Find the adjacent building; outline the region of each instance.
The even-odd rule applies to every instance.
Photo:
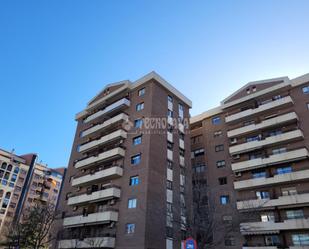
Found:
[[[1,149],[0,152],[0,241],[4,242],[10,226],[13,222],[17,222],[21,220],[23,211],[30,207],[39,201],[44,203],[48,202],[56,206],[57,204],[59,192],[62,184],[62,180],[65,170],[64,168],[54,169],[50,169],[45,165],[36,162],[37,156],[36,154],[30,154],[18,156],[12,152],[8,152]]]
[[[191,119],[191,135],[192,165],[195,177],[206,180],[206,188],[205,211],[209,217],[215,217],[215,228],[214,240],[224,238],[217,248],[273,249],[278,248],[287,248],[292,249],[309,248],[309,128],[309,74],[293,79],[285,77],[249,83],[224,100],[219,107],[201,114]],[[223,229],[228,223],[232,227],[227,231]]]
[[[76,115],[77,127],[68,168],[61,197],[59,209],[62,213],[62,218],[58,222],[58,239],[57,248],[93,248],[140,249],[181,249],[181,242],[187,235],[190,229],[191,211],[191,181],[189,120],[189,109],[192,103],[186,97],[156,73],[151,72],[135,82],[123,81],[108,85],[90,101],[85,109]]]

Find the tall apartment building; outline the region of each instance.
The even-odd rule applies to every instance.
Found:
[[[223,101],[219,107],[192,118],[191,122],[193,161],[193,168],[195,172],[203,171],[197,162],[199,160],[205,164],[205,172],[199,174],[207,180],[207,187],[215,196],[214,203],[218,219],[226,223],[239,224],[239,230],[241,234],[224,234],[216,233],[213,237],[228,237],[219,248],[241,248],[252,249],[272,249],[279,248],[300,249],[309,248],[309,161],[308,157],[309,139],[309,74],[303,76],[293,79],[285,77],[248,83],[242,88]]]
[[[190,145],[189,129],[188,120],[191,101],[153,71],[135,82],[124,81],[107,85],[103,90],[90,101],[85,109],[76,115],[77,127],[66,177],[59,207],[62,212],[62,218],[59,222],[60,229],[57,248],[90,248],[143,249],[180,249],[181,241],[186,235],[191,210]]]
[[[50,169],[45,165],[36,163],[37,154],[31,154],[19,156],[1,149],[0,152],[0,241],[5,242],[5,237],[12,222],[21,220],[23,211],[36,203],[37,201],[46,203],[47,201],[57,206],[58,197],[62,183],[62,179],[64,171],[64,168],[54,169]]]

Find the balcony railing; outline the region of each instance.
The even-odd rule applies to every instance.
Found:
[[[58,247],[60,249],[81,248],[114,248],[115,246],[115,238],[111,237],[95,237],[91,238],[86,238],[82,240],[76,239],[59,240]]]
[[[112,126],[117,123],[121,122],[128,121],[129,118],[127,114],[121,113],[107,120],[100,124],[98,124],[92,127],[87,129],[82,132],[81,137],[84,137],[97,131],[100,130],[102,131]]]
[[[304,148],[296,150],[290,151],[283,153],[271,155],[269,157],[263,158],[259,158],[245,161],[236,163],[233,163],[231,166],[233,171],[238,172],[250,170],[254,169],[273,165],[290,162],[304,159],[309,157],[309,153],[307,149],[305,148]]]
[[[277,233],[282,230],[297,230],[308,229],[309,227],[309,219],[288,219],[290,220],[285,220],[282,222],[255,222],[241,223],[240,226],[240,230],[242,234],[261,234],[266,233],[264,234],[273,233]]]
[[[236,190],[252,188],[260,186],[267,186],[282,183],[305,180],[309,178],[309,170],[302,170],[298,171],[289,173],[274,175],[276,176],[266,178],[264,177],[258,178],[239,181],[234,182],[234,187]]]
[[[114,111],[121,110],[121,108],[126,108],[130,106],[130,100],[124,98],[117,101],[103,109],[98,111],[91,115],[87,117],[84,121],[84,123],[87,123],[103,115],[109,114]]]
[[[268,137],[264,139],[252,141],[229,147],[229,151],[231,155],[239,154],[249,152],[258,149],[262,148],[265,146],[273,145],[284,142],[287,142],[304,138],[303,132],[301,130],[297,129],[292,131],[286,132],[279,135],[271,136]]]
[[[110,160],[117,158],[124,157],[125,153],[125,150],[119,147],[100,153],[98,156],[92,156],[85,159],[80,160],[75,163],[75,168],[81,168],[86,166],[90,166],[96,163],[102,162]]]
[[[309,193],[306,193],[302,194],[297,194],[284,196],[280,196],[276,199],[255,199],[242,201],[238,201],[237,204],[237,209],[240,210],[261,209],[271,208],[276,207],[294,205],[300,206],[303,205],[308,205],[309,201]]]
[[[87,175],[72,179],[72,186],[80,186],[91,183],[95,183],[99,181],[103,181],[117,178],[122,176],[123,174],[123,169],[119,166],[114,166],[109,168],[97,171],[91,174],[87,174]]]
[[[272,118],[265,120],[258,124],[254,124],[235,129],[228,131],[227,134],[228,137],[235,137],[241,135],[247,134],[261,129],[268,128],[278,125],[282,125],[287,123],[298,119],[298,117],[296,113],[294,112],[290,112],[292,113],[289,113]]]
[[[121,189],[115,187],[111,187],[109,188],[96,191],[95,191],[89,194],[84,194],[68,198],[68,205],[78,205],[91,202],[92,203],[106,200],[116,198],[120,198]]]
[[[252,116],[263,112],[269,110],[288,104],[293,104],[293,101],[291,97],[289,96],[279,99],[275,100],[266,104],[261,105],[258,107],[254,109],[250,109],[231,115],[226,117],[225,119],[226,123],[228,123],[240,119]]]
[[[121,138],[125,139],[127,136],[127,132],[123,131],[125,130],[120,129],[120,130],[115,131],[98,139],[84,144],[79,147],[79,152],[84,152],[99,146],[101,146],[105,144]]]
[[[114,211],[106,211],[104,212],[92,213],[87,215],[83,215],[68,217],[64,218],[63,222],[63,226],[66,227],[74,227],[84,225],[100,224],[104,224],[109,223],[114,221],[114,222],[118,221],[118,212]]]

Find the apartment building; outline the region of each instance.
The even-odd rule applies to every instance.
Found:
[[[58,248],[88,248],[145,249],[181,249],[181,241],[186,237],[189,226],[191,210],[191,182],[189,120],[189,110],[192,102],[156,73],[152,72],[134,82],[122,81],[108,85],[90,101],[85,109],[76,115],[77,127],[68,168],[61,197],[59,208],[62,213],[62,218],[58,222]]]
[[[308,157],[309,139],[309,74],[293,79],[285,77],[249,83],[224,100],[219,107],[192,118],[191,122],[193,161],[193,168],[195,172],[201,171],[196,161],[201,160],[205,165],[202,175],[207,181],[207,187],[216,197],[214,201],[217,215],[222,217],[222,223],[228,216],[234,226],[234,221],[239,224],[240,237],[235,230],[235,235],[223,234],[229,238],[221,248],[241,248],[239,241],[245,249],[272,249],[279,248],[300,249],[309,248],[309,161]],[[203,152],[202,159],[197,159]],[[214,237],[221,236],[218,232]]]
[[[44,203],[48,202],[56,206],[57,204],[65,168],[54,169],[50,169],[45,165],[36,162],[37,156],[36,154],[30,154],[19,156],[13,153],[1,149],[0,152],[0,241],[4,242],[12,222],[16,222],[21,221],[23,211],[38,202]]]

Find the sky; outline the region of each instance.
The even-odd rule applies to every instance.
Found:
[[[309,0],[258,0],[254,1],[236,0],[196,1],[172,0],[116,1],[100,0],[36,0],[0,0],[0,101],[1,113],[0,136],[0,148],[10,151],[14,149],[17,154],[38,153],[40,161],[52,167],[67,166],[76,127],[74,115],[85,108],[88,101],[109,83],[127,79],[134,81],[150,71],[154,70],[193,101],[192,116],[219,105],[222,100],[250,81],[286,76],[292,78],[309,73]]]

